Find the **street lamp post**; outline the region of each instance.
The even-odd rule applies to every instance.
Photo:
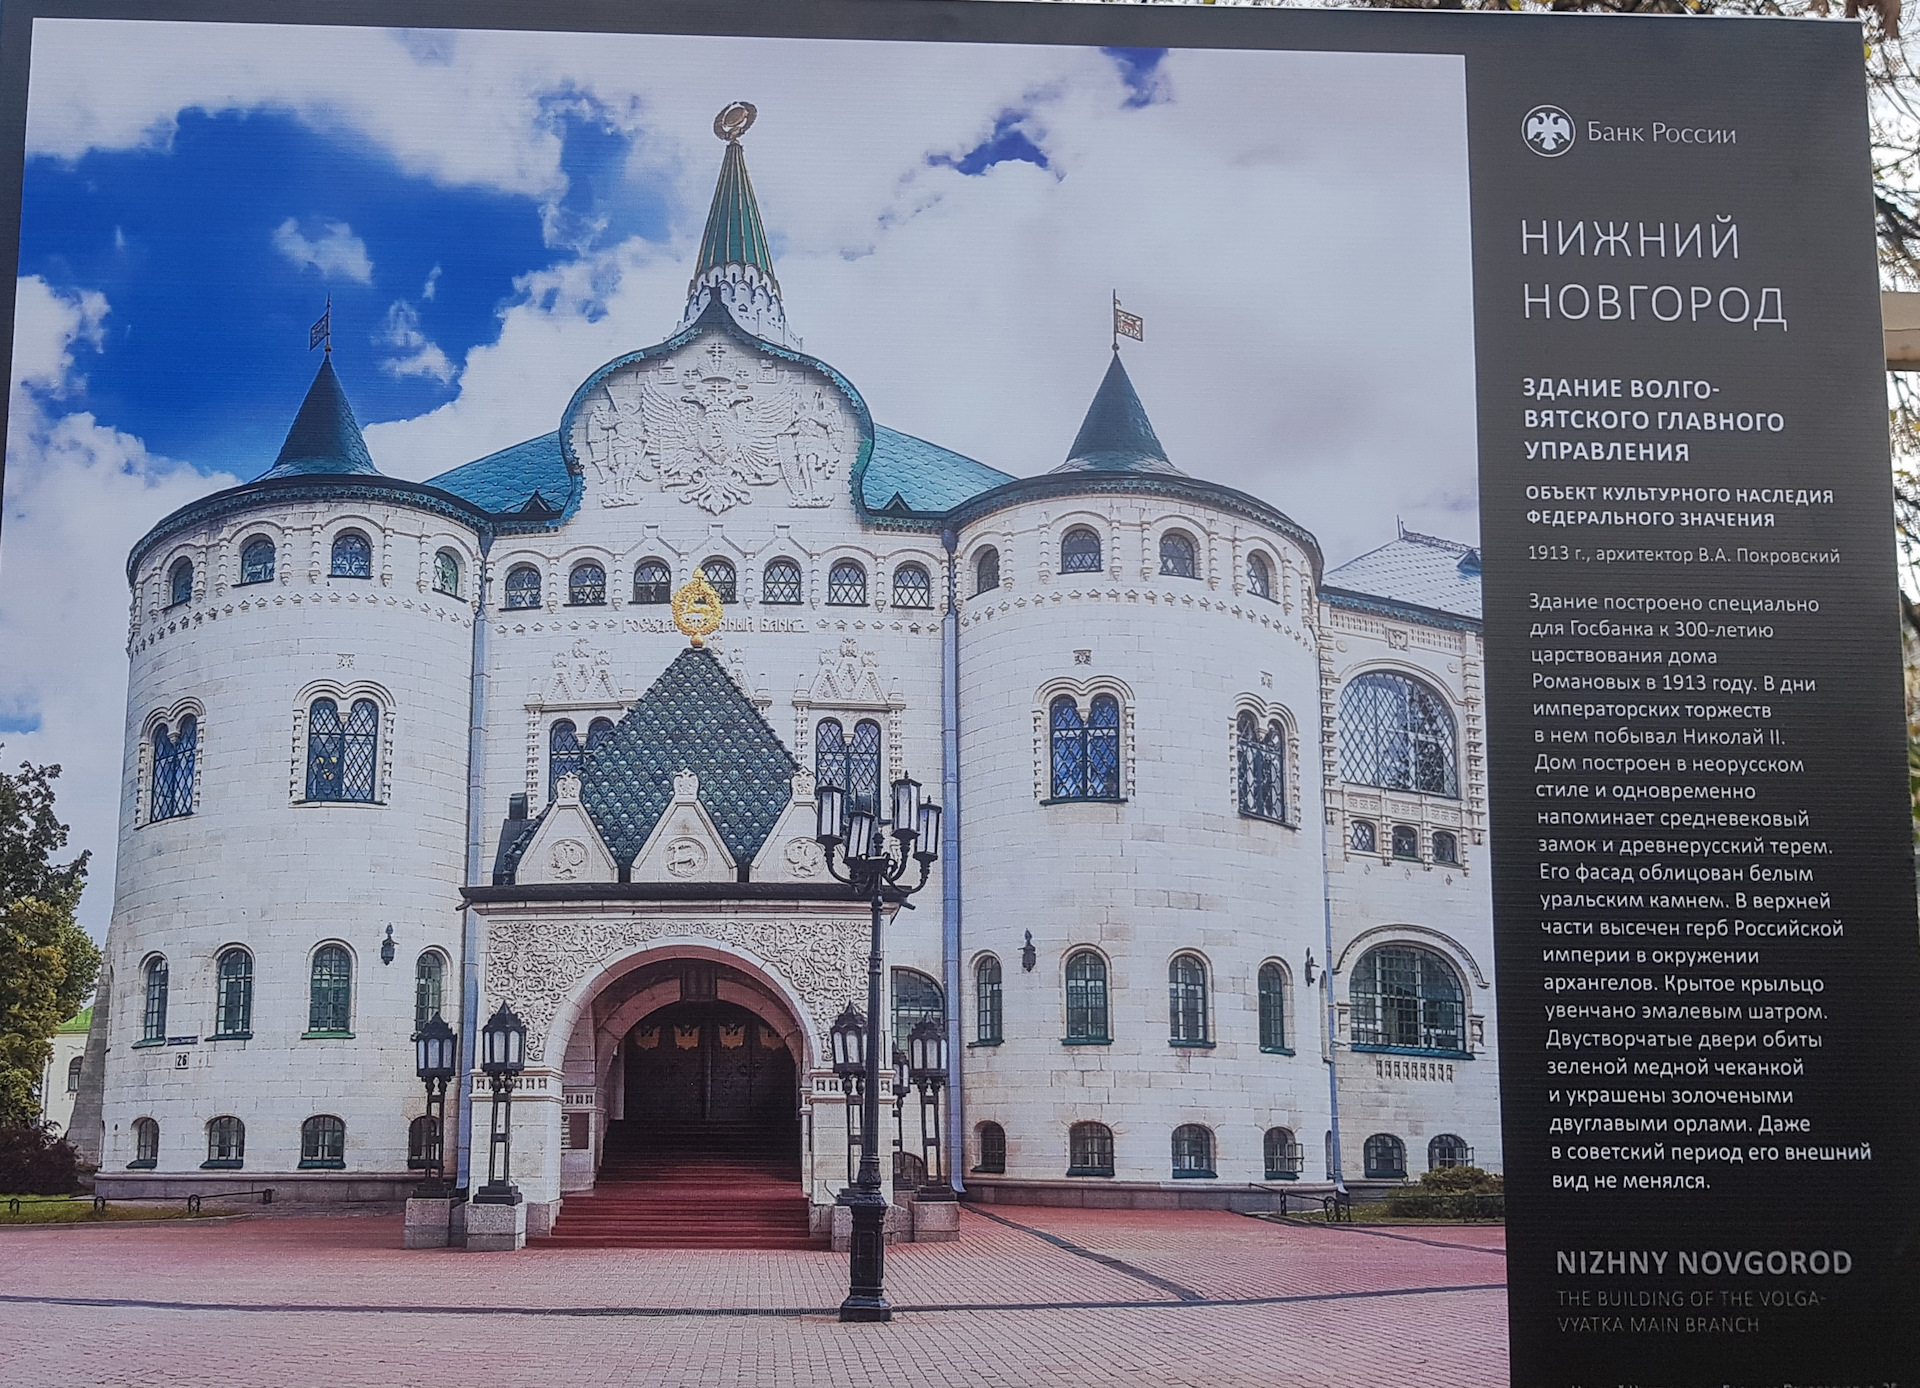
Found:
[[[858,1107],[853,1097],[860,1092],[865,1068],[866,1019],[856,1006],[849,1004],[834,1023],[831,1032],[833,1052],[833,1068],[843,1093],[847,1140],[847,1180],[850,1187],[856,1180],[855,1153],[859,1139],[857,1124]]]
[[[414,1195],[419,1199],[445,1200],[448,1194],[444,1178],[444,1104],[447,1087],[457,1070],[457,1036],[437,1010],[415,1036],[417,1077],[425,1084],[427,1133],[424,1153],[426,1174]]]
[[[920,1093],[924,1177],[920,1197],[924,1200],[953,1200],[953,1190],[944,1165],[941,1137],[941,1093],[948,1081],[945,1027],[931,1020],[924,1020],[915,1026],[909,1038],[908,1074]]]
[[[840,1309],[841,1321],[889,1321],[892,1313],[884,1295],[884,1225],[887,1203],[881,1187],[878,1132],[882,1057],[882,911],[889,902],[906,905],[906,898],[924,888],[938,853],[941,806],[921,800],[919,783],[907,777],[892,783],[892,823],[878,821],[872,809],[849,804],[842,788],[823,785],[817,793],[817,834],[831,875],[870,900],[871,938],[869,958],[859,1165],[856,1181],[840,1195],[840,1202],[851,1208],[850,1290]],[[914,862],[920,867],[917,882],[902,884]]]
[[[482,1069],[489,1077],[492,1090],[491,1127],[487,1184],[471,1198],[477,1204],[519,1205],[522,1193],[510,1181],[511,1113],[512,1091],[524,1066],[526,1025],[503,1003],[482,1030]]]

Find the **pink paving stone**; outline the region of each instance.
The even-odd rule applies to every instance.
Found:
[[[810,1252],[537,1249],[503,1255],[403,1251],[398,1217],[260,1218],[219,1226],[0,1231],[0,1385],[389,1385],[467,1384],[824,1385],[883,1388],[1065,1384],[1250,1385],[1310,1388],[1405,1381],[1490,1388],[1507,1383],[1503,1236],[1499,1228],[1370,1230],[1284,1225],[1213,1212],[1087,1211],[997,1207],[1024,1230],[966,1211],[960,1243],[891,1248],[887,1289],[896,1306],[989,1306],[989,1310],[902,1310],[891,1326],[845,1327],[826,1312],[844,1292],[845,1258]],[[1200,1301],[1027,1232],[1035,1230],[1199,1295]],[[553,1313],[597,1308],[667,1308],[666,1315]],[[544,1314],[472,1315],[487,1307],[517,1307]]]

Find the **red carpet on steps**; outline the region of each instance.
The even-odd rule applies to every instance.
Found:
[[[593,1191],[567,1195],[551,1235],[529,1241],[529,1247],[743,1249],[809,1249],[826,1246],[809,1234],[809,1203],[799,1184],[798,1132],[786,1125],[774,1131],[742,1125],[648,1125],[644,1134],[625,1121],[610,1124],[600,1172]]]

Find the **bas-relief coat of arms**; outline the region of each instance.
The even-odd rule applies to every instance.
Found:
[[[788,370],[755,358],[724,341],[712,340],[661,364],[637,364],[611,375],[597,388],[574,423],[576,453],[592,466],[602,507],[638,504],[651,484],[715,515],[751,500],[754,489],[785,482],[792,506],[814,508],[830,505],[835,481],[852,452],[855,431],[845,406],[826,384],[807,371]]]

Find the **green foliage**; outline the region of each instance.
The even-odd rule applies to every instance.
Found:
[[[0,1127],[23,1127],[35,1123],[41,1111],[33,1089],[51,1053],[51,1038],[60,1024],[78,1012],[94,985],[100,965],[99,951],[74,919],[84,885],[88,853],[61,864],[54,858],[66,845],[69,830],[55,818],[53,784],[60,767],[23,765],[17,775],[0,774]]]
[[[1419,1186],[1423,1193],[1446,1194],[1498,1193],[1504,1190],[1503,1177],[1474,1166],[1437,1167],[1420,1176]]]
[[[74,1149],[47,1124],[0,1125],[0,1189],[10,1193],[47,1196],[68,1195],[78,1190],[77,1154]]]

